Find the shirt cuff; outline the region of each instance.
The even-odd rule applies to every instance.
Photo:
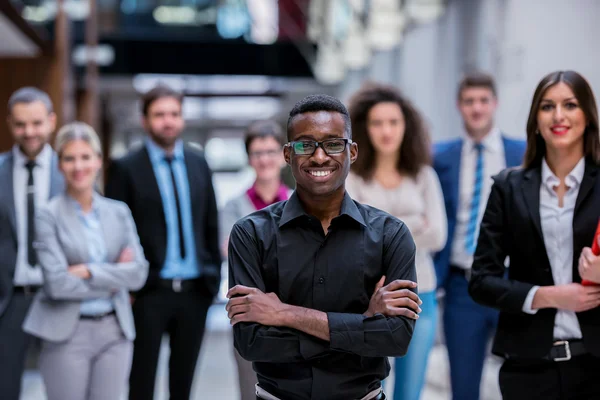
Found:
[[[527,313],[532,315],[537,313],[538,309],[532,309],[532,304],[536,293],[540,287],[541,286],[533,286],[535,287],[531,288],[524,302],[522,309],[523,312]]]
[[[364,320],[366,317],[357,314],[339,313],[331,312],[327,314],[330,333],[330,348],[336,350],[351,351],[358,348],[364,347]]]

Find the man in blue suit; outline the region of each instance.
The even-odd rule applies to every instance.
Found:
[[[443,191],[448,222],[448,240],[444,249],[436,255],[435,261],[439,287],[445,289],[444,330],[449,357],[453,400],[479,400],[480,384],[488,341],[495,331],[498,316],[496,311],[476,304],[468,295],[468,282],[480,224],[492,184],[491,177],[506,168],[520,165],[525,149],[525,142],[507,138],[494,124],[494,116],[497,106],[496,86],[492,77],[481,73],[472,73],[463,78],[458,87],[457,105],[463,119],[465,134],[462,138],[436,144],[434,151],[434,167],[439,177]]]

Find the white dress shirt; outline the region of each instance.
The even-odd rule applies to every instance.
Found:
[[[470,269],[473,261],[473,256],[466,251],[466,237],[471,211],[471,204],[474,188],[477,157],[476,143],[469,135],[465,133],[461,152],[459,186],[459,202],[457,210],[456,222],[451,251],[450,263],[461,268]],[[477,238],[480,224],[482,219],[493,182],[491,178],[506,168],[505,153],[501,133],[498,128],[493,128],[490,132],[482,141],[483,147],[483,159],[484,179],[481,193],[475,237]]]
[[[583,157],[565,179],[568,189],[563,199],[563,208],[559,207],[559,199],[553,188],[561,183],[559,178],[554,175],[544,159],[542,163],[542,183],[540,189],[540,214],[542,231],[547,254],[551,267],[554,285],[561,285],[573,283],[573,218],[576,201],[585,170],[585,161]],[[579,323],[575,312],[564,310],[557,310],[554,325],[554,339],[581,339],[582,335]],[[532,308],[533,299],[540,286],[535,286],[530,291],[523,305],[523,311],[533,315],[538,312]]]
[[[17,261],[13,281],[14,285],[18,286],[31,285],[41,285],[43,281],[40,266],[31,267],[27,260],[27,185],[29,173],[25,165],[28,161],[28,159],[15,144],[13,148],[13,188],[18,238],[18,246]],[[52,156],[52,148],[47,144],[36,158],[36,165],[33,171],[35,193],[34,202],[36,208],[42,206],[48,201],[50,193],[50,184]]]

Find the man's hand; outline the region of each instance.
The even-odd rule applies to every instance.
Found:
[[[408,289],[416,288],[417,284],[414,282],[406,280],[395,280],[384,287],[385,277],[384,275],[377,284],[370,301],[368,309],[363,315],[370,317],[378,313],[382,314],[388,317],[397,316],[403,316],[417,320],[419,318],[418,314],[422,311],[419,306],[422,302],[416,293]]]
[[[239,322],[254,322],[266,326],[283,326],[283,314],[287,309],[287,305],[281,302],[276,294],[272,293],[264,293],[256,288],[252,288],[240,285],[236,285],[228,291],[227,296],[229,300],[226,306],[231,325],[235,325]]]
[[[578,268],[581,278],[586,280],[600,284],[600,257],[593,254],[592,250],[588,247],[584,247],[579,258]]]
[[[86,264],[76,264],[78,265],[69,266],[68,269],[68,273],[82,279],[87,279],[91,278],[91,275],[89,270]]]
[[[133,262],[135,258],[133,250],[129,247],[126,247],[126,248],[122,250],[118,259],[118,263],[126,263]]]

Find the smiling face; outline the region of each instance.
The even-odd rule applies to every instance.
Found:
[[[9,127],[12,133],[14,141],[28,158],[33,159],[40,153],[44,146],[49,140],[56,126],[56,115],[48,110],[42,101],[34,101],[30,103],[17,103],[12,108],[8,120]]]
[[[309,196],[328,196],[340,190],[343,194],[345,180],[348,174],[351,164],[357,159],[358,149],[356,143],[346,145],[342,153],[327,155],[320,145],[312,155],[297,155],[289,145],[284,148],[285,161],[291,166],[298,190],[305,193]],[[341,113],[324,111],[310,112],[297,115],[293,120],[290,127],[289,136],[290,141],[306,140],[319,142],[329,139],[347,139],[345,121]]]
[[[102,161],[100,156],[95,152],[90,144],[83,140],[73,140],[65,145],[61,151],[59,167],[65,178],[69,191],[82,192],[93,190],[97,176],[102,166]]]
[[[544,140],[548,149],[558,150],[565,149],[575,149],[580,148],[583,154],[585,128],[587,123],[585,115],[580,105],[571,88],[563,82],[560,82],[555,85],[548,88],[542,98],[537,114],[537,119],[538,129]]]

